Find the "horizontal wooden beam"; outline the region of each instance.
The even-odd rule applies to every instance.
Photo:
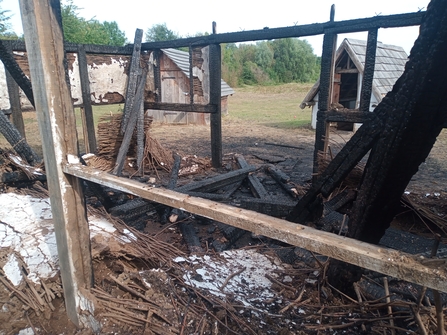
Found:
[[[145,102],[144,105],[145,111],[146,109],[161,110],[165,110],[183,112],[211,113],[217,112],[217,106],[209,104],[208,105],[192,104],[170,103],[149,102]]]
[[[373,245],[337,235],[251,211],[227,205],[161,188],[156,188],[128,179],[117,177],[103,171],[78,164],[67,164],[62,168],[67,174],[138,196],[148,200],[174,207],[227,224],[265,236],[349,263],[403,280],[432,288],[440,291],[447,292],[447,272],[444,265],[437,267],[429,267],[421,264],[415,256],[379,246]]]
[[[257,30],[235,32],[196,37],[186,38],[176,40],[142,43],[142,50],[151,50],[158,49],[208,45],[212,44],[233,43],[248,41],[268,40],[293,37],[303,37],[323,34],[327,32],[337,34],[353,32],[367,31],[374,28],[384,28],[401,27],[419,25],[425,12],[411,13],[381,16],[377,16],[369,18],[357,19],[333,22],[318,23],[277,28],[265,28]]]
[[[333,110],[325,112],[326,116],[326,122],[342,122],[363,123],[371,120],[376,117],[374,113],[370,112],[360,112],[357,110],[346,110],[340,111]]]

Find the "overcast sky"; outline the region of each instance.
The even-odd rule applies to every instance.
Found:
[[[92,0],[73,0],[74,4],[81,8],[80,15],[87,19],[95,18],[100,21],[116,21],[121,29],[125,31],[128,40],[132,43],[134,38],[135,30],[139,28],[145,31],[153,25],[159,23],[166,23],[167,27],[183,36],[193,35],[199,32],[211,32],[212,22],[217,21],[217,33],[244,31],[268,27],[272,28],[314,23],[328,22],[331,4],[336,4],[335,21],[383,15],[396,14],[426,10],[429,0],[374,0],[370,1],[338,0],[278,0],[262,2],[258,0],[211,0],[199,2],[180,0],[151,1],[133,0],[118,1]],[[388,44],[401,45],[408,54],[418,34],[418,27],[395,29],[379,29],[379,41]],[[18,0],[2,0],[0,4],[3,10],[10,10],[14,29],[18,35],[22,33]],[[313,47],[316,54],[321,55],[322,36],[316,37],[306,37]],[[366,39],[366,33],[349,34],[353,38]],[[348,35],[339,35],[338,43],[340,43]]]

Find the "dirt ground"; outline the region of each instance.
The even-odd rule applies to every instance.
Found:
[[[236,252],[242,247],[253,261],[261,259],[267,263],[267,269],[260,277],[268,279],[268,290],[263,286],[249,286],[255,279],[255,272],[249,272],[250,267],[262,267],[259,262],[248,265],[232,262],[248,256],[237,256],[217,253],[211,246],[213,241],[228,242],[219,223],[189,216],[176,223],[161,224],[159,212],[155,209],[148,212],[141,231],[118,222],[120,237],[127,228],[146,244],[120,244],[97,236],[92,242],[97,304],[97,319],[102,323],[101,334],[367,334],[391,334],[391,328],[397,335],[417,331],[413,318],[410,306],[413,302],[402,299],[394,308],[402,313],[394,326],[390,326],[389,317],[381,301],[366,300],[365,304],[337,293],[322,280],[326,261],[314,257],[308,262],[301,260],[285,261],[290,253],[298,253],[294,248],[250,234],[243,235],[230,249]],[[234,154],[243,155],[248,163],[260,168],[272,163],[290,176],[293,183],[305,187],[312,175],[314,132],[306,129],[282,129],[256,124],[223,120],[224,173],[234,162]],[[24,288],[25,298],[8,286],[0,284],[0,334],[92,334],[91,330],[79,330],[67,319],[61,289],[60,278],[56,276],[44,286]],[[443,132],[432,153],[408,187],[409,195],[418,205],[427,205],[442,220],[447,214],[445,200],[447,196],[447,165],[444,154],[447,147],[447,134]],[[210,129],[203,126],[167,126],[153,125],[151,133],[167,150],[172,150],[186,156],[210,157]],[[200,238],[202,250],[194,257],[182,238],[183,230],[189,223]],[[434,226],[406,221],[407,215],[395,224],[427,237]],[[434,333],[433,308],[426,307],[420,313],[430,335]],[[331,135],[333,152],[350,137],[350,133],[338,132]],[[264,179],[264,183],[274,197],[285,200],[289,195]],[[33,289],[45,302],[45,308],[37,309],[30,308]],[[226,291],[226,295],[214,294],[203,285],[212,281],[220,283],[220,292]],[[10,251],[1,249],[0,262],[8,256]],[[212,278],[210,266],[222,270]],[[217,172],[208,167],[202,178]],[[411,286],[412,294],[417,295],[417,288]],[[394,281],[396,286],[407,285],[399,281]],[[94,199],[89,199],[90,204],[94,204]]]

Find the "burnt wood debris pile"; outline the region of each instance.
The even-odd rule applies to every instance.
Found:
[[[369,31],[362,100],[356,116],[365,123],[333,158],[329,158],[324,137],[336,111],[330,109],[329,93],[333,50],[336,33],[326,33],[323,48],[321,84],[313,176],[309,168],[308,180],[298,175],[297,159],[277,156],[256,157],[239,153],[224,156],[220,167],[207,158],[172,153],[151,135],[152,118],[145,116],[144,91],[148,74],[147,63],[140,62],[143,30],[137,29],[133,46],[123,115],[105,117],[98,123],[97,138],[85,145],[95,152],[83,155],[81,161],[85,165],[138,181],[142,184],[166,189],[251,210],[297,223],[306,224],[324,231],[424,256],[426,266],[443,266],[447,246],[443,243],[447,229],[445,221],[404,194],[405,188],[426,158],[447,120],[447,67],[444,62],[447,51],[447,4],[440,0],[434,0],[422,19],[420,35],[413,48],[404,73],[373,113],[366,115],[374,66],[374,53],[377,42],[377,28]],[[182,252],[172,247],[167,254],[177,257],[193,254],[205,254],[252,246],[267,254],[271,253],[290,266],[289,271],[294,273],[294,285],[300,280],[306,281],[300,290],[271,276],[267,278],[292,301],[285,307],[272,307],[265,312],[269,319],[282,318],[273,330],[288,329],[285,319],[298,319],[301,307],[308,309],[308,319],[321,319],[321,325],[305,326],[312,333],[353,328],[352,332],[418,330],[423,334],[434,333],[447,300],[445,294],[415,285],[403,285],[401,281],[296,247],[179,209],[140,198],[110,187],[83,181],[88,206],[111,216],[123,230],[128,229],[145,241],[146,246],[134,245],[130,258],[144,261],[143,249],[152,243],[161,248],[170,248],[147,235],[173,240]],[[27,143],[21,130],[11,124],[4,113],[0,113],[0,131],[15,149],[1,152],[1,183],[3,191],[9,188],[40,190],[47,186],[42,160]],[[170,274],[185,291],[172,287],[167,295],[175,291],[178,306],[187,310],[198,319],[202,317],[206,305],[212,310],[211,319],[231,333],[258,333],[242,319],[244,308],[229,300],[225,303],[188,285],[179,267],[159,254],[151,255],[158,263],[170,263]],[[425,221],[436,234],[429,239],[390,227],[391,222],[404,207]],[[31,83],[17,64],[8,48],[0,40],[0,57],[10,77],[18,84],[34,106]],[[112,277],[113,282],[134,299],[144,300],[146,317],[150,319],[150,303],[135,284],[129,285]],[[164,323],[185,330],[186,315],[179,323],[167,320],[157,308],[157,329],[162,332]],[[119,319],[131,327],[147,327],[145,319],[130,320],[129,316],[121,309]],[[98,298],[110,306],[116,301],[98,286],[93,289]],[[242,268],[229,275],[221,287],[222,292],[232,278],[246,270]],[[250,317],[260,322],[259,310],[260,306],[251,307]],[[209,324],[200,322],[194,329],[212,331]],[[181,234],[174,238],[168,234],[174,226]],[[333,305],[323,314],[324,304]],[[433,313],[437,313],[438,319],[434,321]],[[265,143],[273,148],[278,144]]]

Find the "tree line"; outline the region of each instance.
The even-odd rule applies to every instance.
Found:
[[[288,38],[269,41],[264,41],[253,44],[242,43],[238,44],[233,43],[221,45],[222,55],[222,78],[231,86],[235,87],[243,85],[270,85],[294,82],[311,82],[317,80],[320,72],[320,58],[315,55],[311,46],[307,41],[294,38]],[[117,46],[122,46],[129,42],[116,21],[109,21],[100,22],[94,18],[86,19],[80,16],[79,12],[80,8],[75,5],[72,0],[67,0],[61,6],[64,37],[67,42],[83,44],[93,44]],[[145,42],[163,41],[192,36],[182,36],[168,28],[165,24],[155,24],[145,32]],[[14,39],[21,38],[13,32],[10,23],[10,17],[7,10],[2,10],[0,1],[0,39]],[[199,36],[207,35],[207,33],[198,33],[193,36]]]

